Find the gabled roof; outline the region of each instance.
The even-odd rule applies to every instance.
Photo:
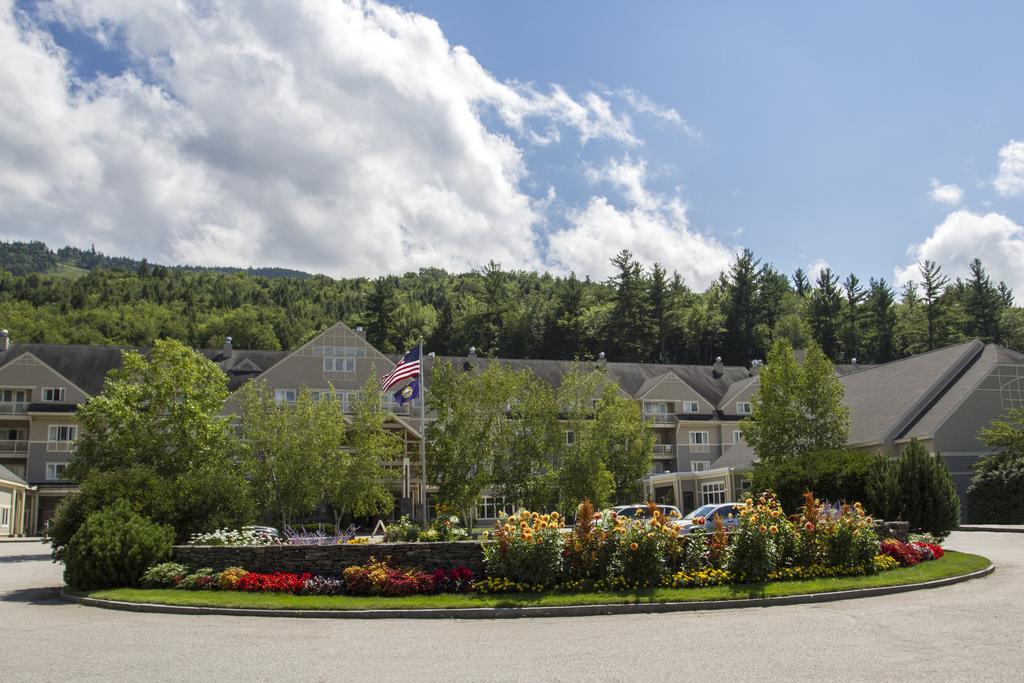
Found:
[[[733,401],[742,393],[752,386],[759,383],[759,376],[755,376],[735,382],[731,385],[726,393],[718,404],[717,409],[723,412],[727,405]]]
[[[0,482],[10,483],[20,487],[30,488],[26,481],[2,465],[0,465]]]
[[[712,366],[607,362],[604,367],[608,377],[617,383],[624,393],[632,397],[640,395],[648,383],[660,381],[667,374],[672,373],[711,404],[715,406],[734,382],[749,377],[749,370],[741,366],[725,366],[721,375],[716,374]],[[586,371],[598,365],[592,361],[538,360],[533,359],[476,359],[476,363],[482,367],[488,362],[497,361],[515,370],[530,369],[541,379],[556,388],[560,386],[562,376],[570,366],[577,365]],[[469,360],[464,356],[438,356],[435,360],[447,360],[456,368],[462,368]],[[388,356],[394,361],[400,356]],[[431,362],[428,357],[427,364]]]
[[[999,365],[1009,365],[1024,366],[1024,354],[993,344],[988,344],[974,363],[970,365],[922,415],[904,431],[895,437],[899,439],[923,438],[932,438],[938,430],[946,421],[975,390],[982,381]]]
[[[723,455],[712,463],[711,468],[714,469],[728,467],[738,470],[748,470],[752,469],[757,458],[756,454],[748,444],[741,442],[728,447],[724,450]]]
[[[89,394],[94,395],[101,391],[106,373],[113,369],[121,367],[123,348],[117,346],[14,343],[4,352],[0,352],[0,367],[12,362],[26,353],[30,353],[58,373]]]
[[[910,429],[976,361],[986,348],[978,339],[966,342],[881,365],[871,367],[839,378],[845,389],[845,403],[850,407],[850,433],[848,439],[850,446],[891,442]]]

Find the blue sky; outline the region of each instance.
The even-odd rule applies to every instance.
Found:
[[[4,4],[6,80],[25,92],[0,133],[0,201],[0,236],[86,244],[155,260],[289,266],[339,275],[371,274],[434,265],[465,270],[493,258],[508,266],[605,276],[606,257],[626,246],[647,264],[657,259],[701,287],[743,246],[787,272],[825,262],[838,272],[907,280],[919,259],[932,257],[958,276],[972,257],[981,256],[995,276],[1024,289],[1018,266],[1024,249],[1024,134],[1023,44],[1018,38],[1024,6],[1013,2],[793,3],[487,3],[403,2],[389,7],[327,0],[299,11],[278,3],[150,3],[128,9],[110,0]],[[57,137],[69,154],[48,150]],[[64,121],[53,131],[35,121]]]
[[[737,229],[743,232],[735,240],[789,271],[823,257],[838,271],[887,276],[906,261],[907,246],[920,242],[945,215],[947,208],[928,199],[930,177],[963,187],[973,207],[1005,211],[1022,220],[1022,201],[1003,199],[986,184],[995,174],[994,152],[1011,139],[1024,137],[1024,88],[1020,87],[1024,53],[1018,30],[1024,21],[1024,5],[1013,2],[969,3],[947,2],[851,3],[845,7],[819,2],[648,3],[641,8],[631,3],[481,3],[409,2],[403,4],[438,20],[452,42],[466,45],[483,64],[501,78],[563,83],[573,92],[599,85],[634,88],[662,105],[673,107],[702,135],[699,140],[656,122],[645,122],[643,156],[666,173],[654,183],[663,190],[682,184],[694,224],[728,240]],[[561,155],[536,168],[555,174],[567,156]],[[565,188],[572,182],[571,173],[558,184]]]

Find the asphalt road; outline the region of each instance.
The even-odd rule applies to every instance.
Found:
[[[952,586],[897,595],[822,604],[674,614],[525,619],[501,621],[339,620],[135,614],[66,604],[54,595],[61,576],[42,545],[0,542],[0,678],[7,680],[438,680],[810,680],[1021,680],[1024,675],[1024,534],[961,532],[950,536],[948,547],[986,555],[998,565],[993,576]]]

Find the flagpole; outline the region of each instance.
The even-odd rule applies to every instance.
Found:
[[[423,521],[424,528],[427,528],[428,524],[427,481],[426,448],[425,414],[426,384],[426,374],[425,357],[423,351],[423,341],[420,337],[419,346],[420,375],[419,379],[421,408],[420,409],[420,430],[421,434],[420,445],[420,453],[422,484],[422,499]]]

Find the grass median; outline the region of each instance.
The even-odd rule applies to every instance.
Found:
[[[825,578],[809,580],[680,589],[658,588],[623,592],[539,593],[493,595],[467,594],[448,594],[401,597],[351,596],[305,596],[286,594],[122,588],[91,591],[82,595],[98,599],[150,604],[235,608],[301,610],[360,610],[546,607],[578,605],[705,601],[722,601],[753,598],[786,596],[913,584],[964,575],[986,568],[991,563],[986,557],[947,550],[943,558],[908,568],[901,568],[870,576]]]

